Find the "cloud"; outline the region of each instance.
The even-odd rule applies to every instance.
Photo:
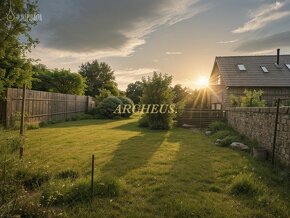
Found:
[[[102,0],[95,1],[87,0],[67,0],[63,1],[40,1],[40,9],[43,16],[43,22],[37,27],[35,31],[41,42],[42,47],[52,49],[73,53],[82,54],[102,53],[106,56],[126,56],[133,52],[136,47],[146,43],[145,37],[160,27],[166,25],[172,25],[176,23],[189,18],[208,9],[208,6],[201,3],[197,0],[182,0],[178,1],[172,0],[138,0],[134,1],[120,0],[116,1]]]
[[[235,47],[235,51],[244,52],[261,52],[273,50],[279,47],[290,47],[290,31],[286,31],[288,32],[283,32],[275,34],[262,38],[258,39],[254,39],[246,41],[242,43],[236,48]]]
[[[288,10],[282,11],[289,2],[289,0],[287,0],[283,2],[276,1],[275,3],[261,6],[258,10],[250,12],[250,17],[251,19],[242,26],[232,31],[234,33],[243,33],[260,29],[265,26],[274,21],[276,21],[290,15],[290,11]]]
[[[164,53],[167,55],[181,55],[182,53],[183,52],[173,51],[169,51]]]
[[[131,83],[132,83],[138,80],[140,81],[142,78],[143,77],[149,76],[153,74],[153,72],[157,72],[161,71],[159,69],[151,68],[142,68],[138,69],[130,69],[116,70],[114,74],[115,74],[116,80],[118,84],[118,87],[122,90],[126,90],[128,84]]]
[[[215,42],[218,44],[230,44],[235,43],[239,41],[238,39],[233,39],[235,40],[223,41]]]

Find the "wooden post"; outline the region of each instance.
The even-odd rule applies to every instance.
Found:
[[[92,165],[91,180],[91,194],[93,198],[94,192],[94,155],[92,155]]]
[[[276,115],[275,121],[274,134],[273,140],[272,153],[272,165],[274,165],[275,153],[276,144],[277,132],[278,122],[279,116],[280,100],[282,99],[278,98],[277,102]]]
[[[22,99],[21,116],[20,132],[20,136],[22,137],[24,136],[25,120],[25,106],[26,90],[26,84],[23,85]],[[24,140],[22,140],[20,148],[20,160],[23,156],[24,144]]]

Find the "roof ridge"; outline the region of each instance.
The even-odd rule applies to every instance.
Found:
[[[230,58],[234,57],[232,58],[245,57],[275,57],[278,55],[231,55],[229,56],[216,56],[216,58]],[[282,54],[284,55],[280,55],[280,57],[283,56],[290,56],[290,54]]]

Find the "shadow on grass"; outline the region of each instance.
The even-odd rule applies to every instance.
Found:
[[[164,140],[167,133],[166,131],[153,131],[146,129],[140,128],[140,135],[135,136],[126,140],[121,141],[118,145],[117,150],[113,153],[113,157],[101,170],[104,175],[109,175],[115,177],[120,177],[125,175],[132,170],[139,168],[144,166],[151,157],[160,146]],[[131,123],[121,126],[121,129],[132,131],[136,128],[135,123]]]

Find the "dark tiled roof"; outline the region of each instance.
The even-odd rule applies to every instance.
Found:
[[[220,72],[224,79],[225,85],[228,86],[256,87],[290,87],[290,71],[285,64],[290,64],[290,55],[280,55],[280,70],[275,64],[277,60],[277,56],[272,55],[270,56],[238,56],[220,57],[216,57],[216,63]],[[240,71],[237,65],[242,64],[246,67],[246,71]],[[260,66],[264,66],[268,69],[269,73],[264,73]]]

